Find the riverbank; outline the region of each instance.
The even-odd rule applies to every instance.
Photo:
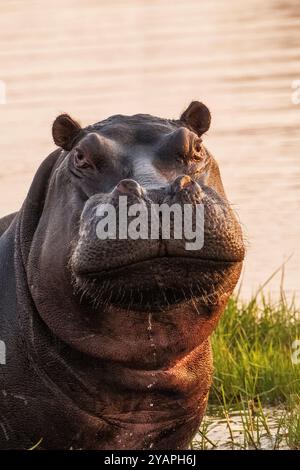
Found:
[[[193,444],[194,448],[208,449],[213,448],[243,449],[252,448],[274,449],[285,448],[300,449],[300,340],[300,316],[300,312],[294,302],[288,302],[282,291],[279,302],[274,303],[263,294],[246,303],[234,297],[230,300],[220,323],[212,338],[215,371],[207,415]]]

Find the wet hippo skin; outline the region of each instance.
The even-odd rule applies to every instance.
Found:
[[[58,148],[45,159],[38,170],[22,207],[18,213],[0,221],[0,338],[6,344],[6,364],[0,366],[0,449],[27,449],[41,439],[41,449],[186,449],[196,432],[205,411],[212,377],[212,359],[209,339],[239,278],[244,254],[243,240],[240,226],[225,195],[216,161],[201,141],[210,125],[210,112],[203,103],[193,102],[177,121],[142,114],[131,116],[118,115],[84,128],[67,115],[58,116],[53,125],[53,138]],[[97,206],[110,203],[117,207],[120,195],[126,195],[129,205],[141,202],[150,209],[153,203],[180,204],[204,205],[204,244],[200,250],[186,250],[185,239],[129,239],[101,240],[96,236]]]

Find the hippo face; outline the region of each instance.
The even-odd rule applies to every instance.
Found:
[[[143,312],[176,311],[190,306],[211,317],[224,305],[239,277],[244,250],[241,228],[225,196],[217,163],[202,143],[202,135],[210,126],[210,111],[201,103],[193,102],[178,120],[168,120],[146,115],[124,116],[118,115],[83,129],[67,115],[58,116],[53,125],[53,136],[56,144],[63,149],[51,176],[43,212],[32,244],[29,276],[33,296],[38,304],[42,304],[39,311],[44,320],[56,334],[69,342],[79,341],[81,349],[90,342],[79,340],[85,331],[85,337],[100,331],[99,316],[110,309],[114,312]],[[135,204],[141,204],[149,216],[143,225],[150,225],[151,207],[163,204],[165,208],[175,205],[183,210],[187,204],[190,208],[191,227],[196,235],[196,209],[201,206],[203,218],[203,239],[201,245],[187,250],[187,239],[183,229],[181,238],[175,236],[177,222],[170,218],[170,238],[162,238],[162,221],[159,215],[156,220],[158,228],[155,238],[150,235],[133,239],[127,236],[120,237],[118,232],[120,221],[116,221],[116,236],[112,239],[98,236],[97,229],[101,220],[101,208],[111,207],[120,209],[120,196],[126,197],[126,210]],[[52,286],[56,293],[61,289],[61,300],[50,298],[44,302]],[[210,328],[205,335],[209,335],[214,323],[210,320]],[[44,272],[41,286],[40,272]],[[46,304],[52,308],[42,308]]]

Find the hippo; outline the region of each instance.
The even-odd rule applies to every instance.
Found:
[[[52,134],[57,147],[42,163],[35,175],[27,196],[20,210],[0,220],[0,340],[5,346],[5,360],[0,365],[0,449],[27,449],[38,444],[41,449],[131,450],[187,449],[200,424],[206,409],[213,371],[210,338],[239,278],[245,253],[241,226],[225,194],[217,162],[203,143],[203,137],[210,127],[211,113],[204,104],[194,100],[178,119],[165,119],[144,114],[130,116],[116,115],[84,128],[67,114],[60,114],[53,123]],[[193,214],[199,206],[203,207],[203,242],[200,248],[187,250],[185,236],[176,239],[171,217],[169,238],[163,237],[161,230],[156,238],[98,237],[99,207],[118,207],[121,196],[126,198],[128,208],[139,203],[150,209],[155,204],[190,206]]]

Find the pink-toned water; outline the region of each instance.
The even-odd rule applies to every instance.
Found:
[[[300,0],[244,0],[184,0],[131,0],[53,0],[49,1],[17,0],[0,0],[0,79],[6,83],[6,104],[0,105],[0,216],[19,208],[35,171],[42,160],[53,148],[50,129],[54,117],[64,110],[87,125],[115,113],[151,113],[167,117],[177,117],[193,98],[203,100],[211,108],[214,123],[205,141],[219,161],[228,195],[239,214],[244,226],[249,246],[244,275],[242,294],[247,298],[288,256],[292,255],[285,269],[285,286],[290,296],[294,291],[300,299],[300,105],[292,102],[292,82],[300,79]],[[277,275],[267,289],[277,296],[280,280]]]

